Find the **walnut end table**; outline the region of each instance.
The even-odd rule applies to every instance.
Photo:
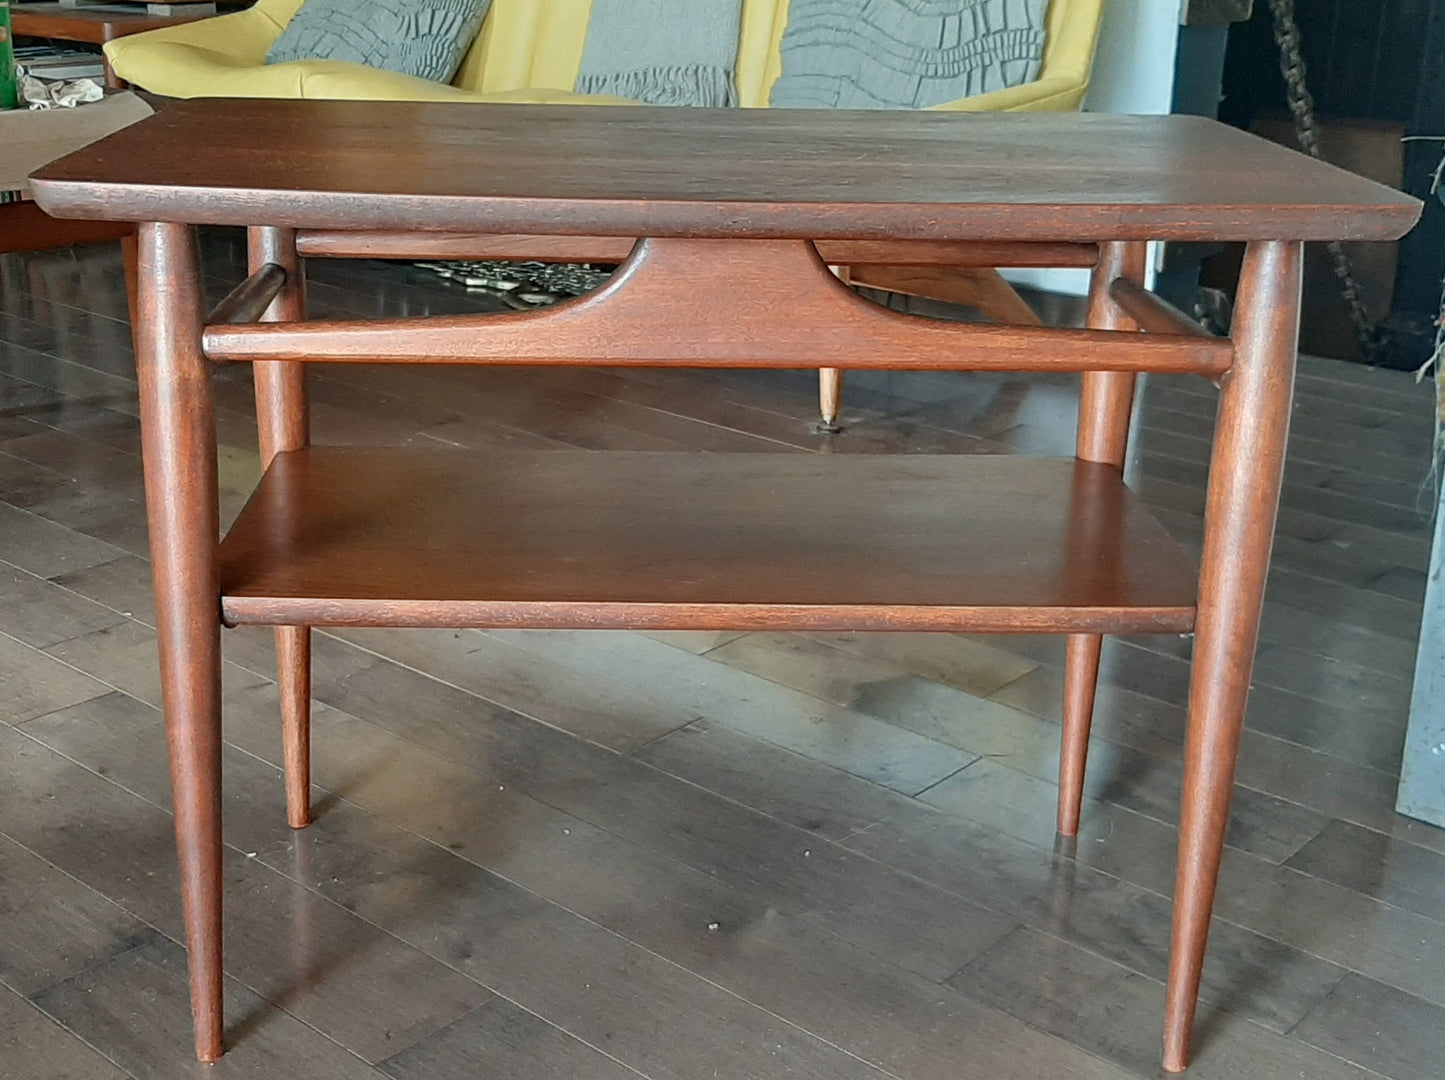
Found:
[[[1295,363],[1302,240],[1394,240],[1414,224],[1421,204],[1389,189],[1210,121],[1185,117],[837,112],[215,100],[185,102],[38,172],[33,189],[49,214],[140,222],[139,372],[148,512],[198,1057],[222,1055],[220,633],[224,624],[277,626],[291,825],[307,823],[310,626],[560,627],[1007,631],[1069,635],[1059,831],[1075,831],[1102,633],[1195,633],[1163,1060],[1169,1071],[1186,1067],[1278,501]],[[486,454],[308,446],[305,367],[349,362],[1080,371],[1083,389],[1075,459],[743,454]],[[460,251],[502,236],[559,247],[634,240],[627,262],[600,291],[545,311],[352,322],[305,322],[301,252]],[[1077,265],[1082,250],[1094,268],[1087,329],[964,325],[892,312],[854,295],[828,264]],[[1204,375],[1221,386],[1199,572],[1121,479],[1136,374]],[[1212,338],[1142,288],[1147,240],[1247,242],[1232,337]],[[229,533],[219,540],[211,364],[248,362],[254,369],[265,477]],[[193,225],[249,226],[251,277],[206,314]]]

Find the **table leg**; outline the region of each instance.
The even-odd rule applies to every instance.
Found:
[[[818,430],[823,433],[836,433],[842,430],[837,420],[841,410],[842,370],[837,368],[821,368],[819,372],[819,392],[820,424]],[[830,265],[829,269],[844,283],[850,283],[850,271],[848,266]]]
[[[1301,245],[1296,242],[1253,242],[1246,248],[1232,333],[1236,352],[1234,364],[1223,380],[1209,480],[1191,682],[1164,1043],[1164,1069],[1178,1072],[1186,1067],[1250,679],[1278,503],[1294,379],[1301,280]]]
[[[1070,634],[1067,641],[1057,831],[1064,836],[1075,836],[1078,830],[1088,744],[1097,687],[1097,680],[1103,637],[1098,634]],[[1101,462],[1123,468],[1136,379],[1131,372],[1083,372],[1082,377],[1076,456],[1083,460]],[[1129,330],[1138,328],[1117,308],[1107,292],[1113,280],[1122,277],[1143,283],[1148,245],[1141,242],[1113,242],[1100,244],[1099,259],[1092,273],[1086,323],[1090,329]]]
[[[275,632],[282,725],[288,824],[295,829],[309,824],[311,671],[311,629],[304,626],[277,626]],[[277,453],[304,448],[310,439],[304,365],[300,362],[266,361],[253,363],[253,369],[262,464],[267,467]],[[287,282],[263,316],[263,321],[301,321],[305,319],[305,286],[303,266],[295,248],[295,230],[270,227],[255,227],[248,230],[248,269],[253,273],[269,262],[283,267],[287,273]]]
[[[156,600],[156,621],[190,973],[196,1054],[201,1061],[215,1061],[222,1054],[222,889],[219,583],[216,556],[219,532],[217,465],[211,374],[201,350],[203,299],[195,235],[190,226],[148,223],[139,229],[139,309],[137,359],[147,509]]]
[[[136,233],[132,231],[122,236],[120,241],[121,245],[128,310],[132,332],[133,345],[139,320],[138,312],[139,296],[138,278],[139,268],[138,240]]]

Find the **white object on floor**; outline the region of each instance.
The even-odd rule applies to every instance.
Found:
[[[42,110],[56,108],[72,108],[78,105],[99,101],[105,94],[100,82],[88,78],[54,81],[43,80],[26,75],[19,79],[20,98],[33,110]]]

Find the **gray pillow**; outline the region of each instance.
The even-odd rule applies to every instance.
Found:
[[[792,0],[781,45],[781,73],[770,93],[771,106],[842,108],[923,108],[1037,79],[1045,42],[1045,14],[1049,0]]]
[[[481,26],[492,0],[306,0],[269,50],[265,61],[270,64],[306,59],[336,59],[449,83]]]

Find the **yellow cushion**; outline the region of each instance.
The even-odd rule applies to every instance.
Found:
[[[345,97],[367,99],[440,100],[597,101],[572,92],[581,60],[592,0],[494,0],[482,32],[464,58],[451,87],[333,61],[305,61],[265,66],[264,55],[303,0],[261,0],[249,10],[114,40],[104,47],[118,75],[150,91],[171,96]],[[1047,18],[1047,38],[1040,76],[1036,82],[938,106],[944,110],[1077,109],[1086,87],[1104,0],[1051,0]],[[788,0],[745,0],[736,71],[740,103],[746,107],[764,107],[781,66],[779,45],[787,22]]]

